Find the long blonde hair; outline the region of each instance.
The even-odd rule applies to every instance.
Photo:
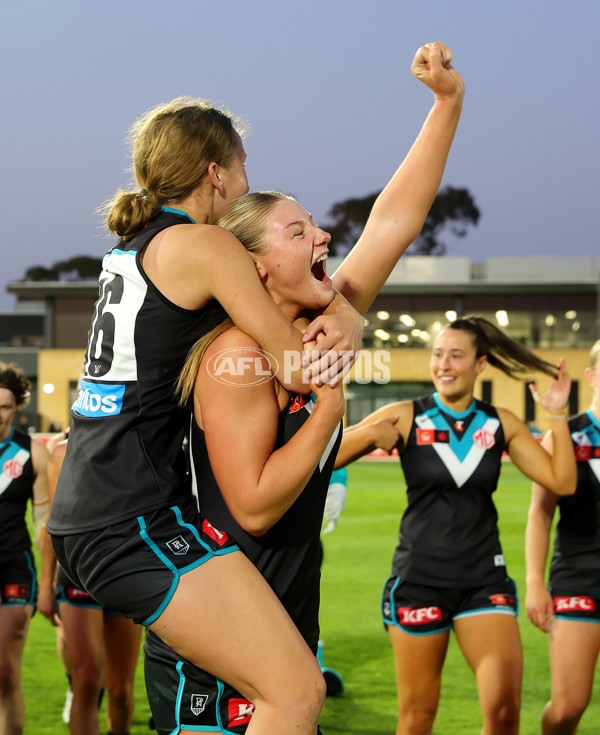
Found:
[[[265,234],[269,215],[276,203],[282,200],[296,200],[292,197],[276,191],[267,191],[248,194],[235,200],[226,206],[220,215],[217,224],[232,232],[249,252],[258,253],[263,251]],[[195,380],[205,352],[214,339],[234,325],[231,319],[227,318],[197,341],[191,348],[176,385],[176,393],[179,397],[179,404],[185,404],[192,394]]]

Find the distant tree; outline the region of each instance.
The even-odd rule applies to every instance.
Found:
[[[464,237],[470,225],[476,226],[480,217],[480,213],[468,189],[447,186],[438,193],[428,214],[420,234],[409,250],[407,254],[420,255],[444,255],[448,248],[441,238],[444,231],[448,230],[456,237]],[[333,235],[330,249],[334,255],[344,255],[353,247],[363,230],[374,203],[380,192],[376,192],[360,198],[351,198],[334,204],[326,215],[333,220],[321,226]]]
[[[49,268],[42,266],[34,266],[28,269],[25,274],[24,280],[33,281],[63,281],[86,280],[96,280],[100,274],[102,259],[88,256],[75,256],[71,258],[63,261],[59,261]]]

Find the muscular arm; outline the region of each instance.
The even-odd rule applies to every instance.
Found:
[[[318,464],[343,413],[344,404],[342,386],[334,389],[327,386],[314,389],[317,396],[316,405],[303,427],[282,447],[274,450],[280,409],[274,380],[251,386],[255,376],[248,372],[237,386],[216,382],[206,371],[211,354],[223,349],[250,350],[256,347],[255,341],[233,328],[215,340],[208,350],[197,377],[194,397],[197,416],[200,409],[211,466],[224,499],[235,519],[249,534],[262,535],[279,520],[301,493]]]
[[[382,449],[391,454],[399,440],[399,431],[396,425],[398,421],[398,416],[369,421],[369,415],[359,423],[344,429],[342,440],[335,464],[335,469],[339,469],[377,449]]]
[[[464,87],[461,77],[451,66],[451,50],[440,44],[431,44],[418,50],[412,65],[413,74],[431,89],[435,96],[435,101],[418,136],[406,157],[377,199],[360,238],[333,277],[334,285],[360,313],[365,313],[387,279],[399,259],[418,235],[440,186],[448,155],[461,113]]]

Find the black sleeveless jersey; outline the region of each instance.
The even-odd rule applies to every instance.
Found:
[[[254,537],[242,529],[230,513],[211,472],[203,431],[192,421],[191,444],[192,467],[195,478],[195,487],[201,512],[215,527],[231,536],[266,579],[279,598],[310,647],[316,646],[319,636],[318,616],[320,589],[320,534],[328,485],[342,435],[341,424],[335,431],[318,465],[306,486],[294,503],[275,525],[261,537]],[[275,450],[289,441],[308,419],[314,405],[311,395],[293,397],[280,415]],[[231,449],[235,452],[235,441]]]
[[[550,569],[550,584],[567,593],[580,594],[584,593],[592,597],[600,598],[600,421],[589,411],[571,418],[568,422],[577,460],[577,488],[574,495],[560,498],[558,503],[560,514],[555,537],[554,552]]]
[[[414,401],[414,418],[406,446],[400,457],[407,485],[408,505],[401,522],[399,540],[393,560],[393,573],[408,581],[433,586],[458,588],[476,586],[506,579],[506,569],[497,527],[497,514],[492,498],[497,485],[505,442],[502,426],[494,407],[477,400],[465,411],[460,413],[447,409],[435,395]]]
[[[31,549],[31,541],[26,521],[27,502],[33,498],[34,471],[31,455],[31,438],[28,434],[18,431],[13,428],[8,438],[0,443],[0,554],[7,554]]]
[[[159,232],[170,226],[192,222],[185,213],[163,208],[162,212],[137,235],[127,242],[122,240],[104,257],[97,302],[89,335],[80,395],[71,408],[72,422],[66,455],[52,506],[48,530],[58,536],[98,529],[172,503],[192,492],[182,442],[189,418],[189,411],[178,408],[175,397],[175,385],[189,350],[195,341],[221,322],[227,314],[214,299],[198,310],[185,310],[167,300],[150,281],[140,262],[140,254],[145,245]]]

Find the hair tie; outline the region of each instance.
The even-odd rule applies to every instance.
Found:
[[[141,189],[137,196],[138,199],[144,198],[148,198],[149,197],[149,193],[145,188]]]

